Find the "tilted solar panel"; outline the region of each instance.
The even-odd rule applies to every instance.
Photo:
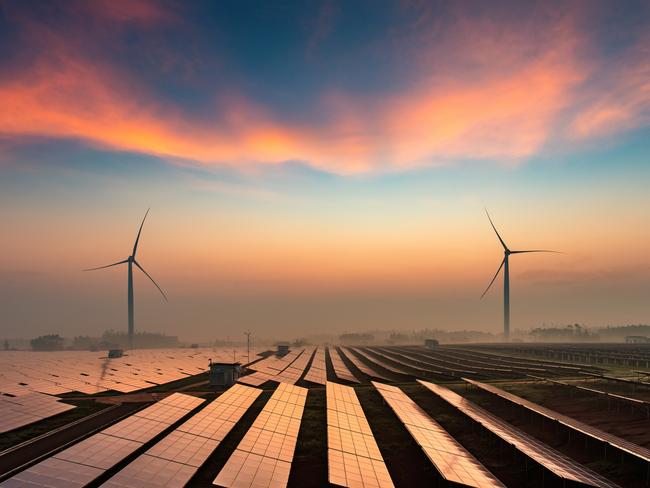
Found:
[[[402,422],[445,480],[472,487],[505,487],[502,483],[496,478],[475,458],[399,388],[381,383],[373,382],[380,394]]]
[[[114,488],[123,487],[169,487],[182,488],[189,481],[258,397],[262,390],[241,385],[234,385],[164,438],[112,477],[103,486]]]
[[[354,388],[327,381],[326,388],[327,407],[328,477],[330,483],[344,486],[357,487],[394,487],[371,429],[356,395]]]
[[[463,378],[463,380],[483,390],[509,401],[557,422],[583,434],[622,450],[646,462],[650,462],[650,449],[638,445],[590,425],[584,423],[555,411],[547,408],[491,385],[468,379]]]
[[[331,347],[333,348],[328,348],[330,358],[336,377],[340,379],[355,383],[359,383],[359,381],[350,371],[344,362],[340,355],[338,349]]]
[[[617,485],[543,443],[532,437],[445,387],[424,381],[418,380],[421,384],[466,415],[482,425],[488,430],[501,439],[560,478],[585,485],[601,488],[617,487]]]
[[[281,382],[269,400],[213,482],[216,485],[227,487],[283,487],[287,485],[308,389]]]
[[[186,415],[206,400],[176,392],[157,404],[152,405],[121,421],[63,450],[6,480],[0,486],[34,486],[51,487],[84,486],[94,480],[105,471],[124,459],[158,434]]]

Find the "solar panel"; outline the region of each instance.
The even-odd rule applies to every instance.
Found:
[[[339,351],[335,348],[328,348],[330,358],[336,377],[340,379],[355,383],[359,383],[359,381],[350,371],[340,356]]]
[[[595,487],[606,488],[619,486],[532,437],[445,387],[424,381],[417,381],[464,414],[480,424],[507,443],[557,476],[562,479]]]
[[[148,488],[171,487],[182,487],[190,480],[196,471],[196,468],[192,466],[151,456],[147,454],[143,454],[137,458],[124,469],[101,486],[111,488]]]
[[[9,388],[15,393],[6,393],[0,397],[0,433],[2,433],[76,408],[75,406],[60,402],[58,398],[37,392],[28,390],[26,388],[14,389]],[[0,385],[0,391],[4,390]]]
[[[260,386],[270,380],[281,383],[294,384],[300,379],[315,349],[313,346],[309,348],[294,350],[282,357],[271,356],[260,362],[253,365],[249,368],[257,371],[253,374],[242,377],[238,379],[239,383],[247,384],[253,386]]]
[[[316,351],[311,365],[304,379],[313,383],[324,385],[326,384],[327,378],[325,351],[323,347],[319,346]]]
[[[429,416],[399,388],[381,383],[373,382],[380,394],[395,413],[430,460],[445,480],[473,487],[503,487],[505,486],[436,422]]]
[[[94,394],[110,390],[126,393],[177,380],[207,371],[209,359],[216,361],[229,361],[238,360],[245,363],[248,356],[246,347],[236,348],[204,349],[157,349],[128,351],[125,356],[118,358],[106,358],[105,352],[73,351],[40,352],[34,351],[6,351],[0,358],[0,392],[20,395],[29,390],[54,395],[75,391],[87,394]],[[263,349],[253,347],[251,359]]]
[[[449,376],[449,373],[446,373],[440,370],[445,369],[437,365],[435,370],[431,368],[431,364],[421,360],[397,351],[392,348],[368,348],[368,350],[373,352],[378,355],[402,366],[405,366],[408,370],[392,367],[401,372],[401,374],[415,375],[409,370],[416,370],[420,376],[425,376],[419,372],[428,373],[429,375],[439,375]]]
[[[650,403],[640,399],[625,396],[607,392],[600,390],[552,379],[532,375],[528,375],[528,377],[538,380],[545,381],[571,388],[581,391],[583,391],[601,396],[607,398],[612,398],[632,405],[638,407],[643,407],[650,408]]]
[[[393,365],[388,362],[378,358],[374,357],[361,348],[347,348],[352,351],[356,352],[367,360],[374,364],[376,364],[392,373],[400,376],[405,375],[413,377],[413,373]],[[375,351],[372,352],[377,355],[385,359],[390,359],[385,355]]]
[[[213,482],[217,485],[227,487],[283,487],[287,484],[307,393],[307,389],[281,382],[273,394]]]
[[[172,424],[179,420],[205,400],[180,393],[175,393],[158,403],[148,407],[125,419],[65,449],[21,472],[4,482],[0,486],[42,486],[47,487],[84,486],[125,458]],[[165,410],[161,415],[161,408]]]
[[[467,382],[481,389],[508,401],[514,403],[568,427],[583,434],[617,448],[645,461],[650,463],[650,449],[638,445],[567,416],[553,410],[547,408],[491,385],[463,378]]]
[[[241,385],[234,385],[196,414],[128,465],[106,482],[103,486],[114,488],[121,487],[146,487],[151,486],[184,487],[187,483],[236,424],[260,394],[261,390]]]
[[[83,487],[102,474],[104,470],[98,468],[75,463],[55,458],[49,458],[43,461],[5,481],[0,485],[9,488],[41,487],[56,488],[70,488]]]
[[[392,379],[379,372],[367,365],[356,357],[352,352],[345,353],[340,347],[339,350],[340,354],[348,359],[358,369],[363,373],[373,378],[388,381],[392,381]]]
[[[330,483],[345,486],[392,487],[393,484],[371,429],[356,395],[354,388],[327,381],[326,388],[327,407],[328,477]]]

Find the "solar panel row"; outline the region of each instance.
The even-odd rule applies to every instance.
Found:
[[[457,377],[463,375],[476,375],[487,372],[493,375],[497,375],[509,373],[513,373],[512,369],[500,368],[495,366],[491,366],[484,362],[473,361],[462,358],[456,357],[452,354],[447,354],[440,351],[434,351],[420,347],[418,351],[409,351],[409,356],[422,361],[434,367],[444,374]]]
[[[59,402],[57,398],[41,393],[28,391],[18,395],[10,394],[12,395],[4,394],[0,396],[0,433],[6,432],[16,428],[36,422],[46,418],[75,408],[74,405]]]
[[[63,450],[4,481],[0,486],[7,487],[42,487],[55,488],[82,487],[93,481],[107,470],[122,460],[200,405],[205,400],[195,397],[178,393],[174,393],[166,398],[99,432]]]
[[[567,382],[531,375],[527,375],[531,378],[538,380],[550,382],[559,385],[590,393],[607,398],[610,398],[630,404],[637,407],[643,407],[650,408],[650,403],[643,400],[622,395],[612,393]]]
[[[388,357],[380,352],[373,351],[376,356],[370,354],[361,348],[348,348],[352,351],[360,355],[368,361],[379,366],[384,369],[389,371],[394,374],[402,376],[402,375],[413,376],[413,373],[406,370],[400,367],[395,366],[391,364],[387,361]],[[379,356],[380,358],[375,357]]]
[[[323,346],[319,346],[316,351],[311,365],[304,379],[313,383],[324,385],[326,384],[327,378],[325,350]]]
[[[271,379],[278,382],[294,384],[298,381],[303,374],[308,364],[314,353],[315,347],[307,347],[300,356],[285,369],[274,378]]]
[[[381,383],[372,382],[387,403],[395,413],[430,460],[444,479],[456,483],[470,487],[504,487],[502,483],[489,472],[486,468],[429,416],[399,388]]]
[[[84,351],[35,352],[29,351],[8,351],[0,355],[0,433],[15,429],[74,408],[46,395],[58,395],[77,391],[84,394],[95,394],[109,390],[126,393],[185,378],[205,371],[210,358],[217,361],[232,360],[233,350],[228,347],[216,350],[198,349],[184,350],[174,349],[164,350],[135,350],[120,358],[106,358],[103,353]],[[245,349],[237,348],[235,356],[239,358],[245,357]],[[254,354],[259,350],[253,349]]]
[[[241,383],[253,386],[259,386],[270,380],[274,380],[280,382],[284,380],[277,378],[280,374],[292,365],[292,363],[302,356],[305,351],[304,349],[294,349],[284,356],[279,357],[274,355],[268,357],[250,367],[255,373],[243,377],[238,380]]]
[[[283,487],[287,485],[308,389],[281,382],[239,444],[215,479],[214,484],[226,487]]]
[[[479,423],[491,432],[529,458],[533,460],[561,479],[589,486],[604,488],[616,487],[617,485],[532,437],[445,387],[424,381],[418,380],[425,387],[470,418]]]
[[[184,487],[250,407],[262,390],[241,385],[234,385],[212,402],[116,474],[102,486],[109,488],[129,488]]]
[[[392,379],[377,371],[376,369],[372,368],[362,361],[353,353],[348,350],[347,352],[342,349],[344,348],[339,348],[340,354],[346,358],[358,369],[363,373],[368,376],[372,378],[388,381],[392,381]]]
[[[375,439],[353,387],[327,382],[326,387],[327,410],[328,454],[328,478],[330,483],[348,487],[393,487],[393,483]]]
[[[430,363],[395,350],[386,348],[372,348],[371,350],[379,354],[383,357],[408,368],[412,370],[414,369],[417,371],[416,375],[423,376],[420,372],[427,373],[430,375],[443,376],[448,376],[451,374],[447,371],[443,371],[450,369],[436,365],[434,369]]]
[[[583,434],[602,442],[604,442],[616,448],[626,452],[647,462],[650,462],[650,449],[638,445],[567,416],[547,408],[491,385],[463,378],[467,382],[481,389],[508,401],[521,406]]]
[[[346,365],[341,357],[339,351],[333,347],[328,349],[330,358],[336,377],[340,379],[355,383],[359,383],[359,381],[350,371]]]

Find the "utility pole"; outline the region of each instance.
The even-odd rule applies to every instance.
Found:
[[[247,364],[250,364],[250,338],[251,332],[249,331],[243,333],[247,336]]]

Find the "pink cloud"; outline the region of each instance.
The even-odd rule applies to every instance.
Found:
[[[35,22],[28,25],[33,35],[49,46],[24,72],[0,80],[0,134],[20,136],[29,135],[80,139],[92,144],[202,164],[281,163],[290,160],[301,160],[318,168],[343,174],[408,168],[438,164],[449,164],[458,159],[488,159],[514,165],[536,154],[555,133],[566,111],[575,106],[577,88],[581,87],[593,69],[580,60],[585,41],[576,26],[575,13],[562,12],[539,26],[517,25],[480,17],[469,19],[457,14],[450,26],[437,25],[429,32],[422,26],[411,36],[394,40],[398,49],[408,47],[416,62],[411,84],[380,96],[345,92],[333,88],[329,93],[317,93],[307,102],[321,118],[299,125],[242,96],[223,97],[212,118],[194,116],[172,103],[153,98],[148,89],[118,66],[89,56],[81,43]],[[648,105],[648,65],[628,67],[618,89],[596,98],[572,122],[574,132],[583,138],[610,127],[631,127],[644,122]],[[167,22],[171,15],[153,3],[141,1],[128,8],[120,2],[92,3],[94,15],[120,21]]]

